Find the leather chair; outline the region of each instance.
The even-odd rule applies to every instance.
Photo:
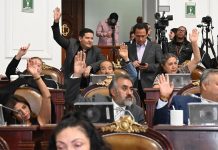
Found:
[[[186,96],[194,94],[200,94],[200,91],[199,82],[195,82],[190,84],[186,86],[185,86],[177,92],[177,95],[181,95]]]
[[[8,143],[1,137],[0,138],[0,150],[10,150]]]
[[[25,98],[30,105],[32,112],[33,112],[37,115],[39,114],[42,102],[42,97],[40,93],[36,90],[32,88],[28,87],[22,87],[18,88],[15,92],[15,94],[21,96]]]
[[[133,121],[130,116],[123,116],[117,121],[111,124],[101,127],[101,131],[103,136],[103,139],[108,143],[112,150],[171,150],[173,149],[172,144],[168,141],[166,137],[160,133],[150,128],[147,128],[147,126],[143,126],[138,124],[134,122]]]
[[[51,76],[53,80],[54,80],[58,83],[63,85],[64,83],[64,76],[63,72],[62,72],[58,69],[54,67],[48,65],[44,63],[43,62],[42,73],[42,74]]]

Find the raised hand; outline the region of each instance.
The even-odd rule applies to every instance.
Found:
[[[59,7],[57,7],[53,10],[54,16],[54,22],[58,23],[60,19],[61,16],[61,12]]]
[[[24,46],[20,47],[20,48],[15,58],[18,60],[20,60],[22,57],[23,56],[26,54],[28,49],[29,49],[30,45],[30,43],[26,46]]]
[[[128,46],[124,44],[126,43],[123,43],[120,45],[120,49],[117,51],[119,51],[119,55],[125,60],[123,61],[129,61],[128,54]]]
[[[77,77],[81,77],[82,75],[86,70],[86,64],[85,62],[86,58],[86,54],[82,51],[80,51],[75,55],[74,60],[74,76]]]
[[[35,78],[39,77],[40,75],[39,71],[38,73],[38,68],[36,66],[35,62],[30,59],[28,59],[27,62],[27,71]]]
[[[163,97],[167,99],[168,101],[173,91],[174,87],[173,83],[170,83],[169,78],[169,77],[167,74],[166,76],[162,74],[159,76],[158,83],[159,81],[160,93],[160,97]]]
[[[193,32],[189,34],[189,38],[192,43],[199,41],[198,40],[199,33],[197,29],[193,29],[192,31]]]

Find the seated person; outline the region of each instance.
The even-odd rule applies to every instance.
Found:
[[[49,145],[49,150],[55,150],[70,149],[74,149],[93,150],[111,150],[103,140],[102,137],[91,122],[88,119],[85,115],[77,113],[68,113],[68,114],[64,116],[62,120],[55,128],[50,138]]]
[[[127,45],[125,45],[124,43],[120,45],[120,49],[118,51],[120,56],[121,56],[125,63],[122,65],[122,69],[126,70],[129,75],[133,81],[135,81],[137,77],[137,72],[131,61],[129,60],[128,55],[128,49]],[[114,74],[114,70],[115,70],[114,66],[112,62],[108,60],[106,60],[100,63],[100,67],[99,74]]]
[[[217,90],[218,90],[217,86],[218,82],[218,70],[216,69],[209,69],[204,71],[201,77],[200,82],[200,97],[194,96],[184,96],[178,95],[173,97],[172,101],[169,105],[169,100],[174,88],[172,84],[169,81],[169,80],[168,76],[160,75],[159,83],[160,89],[160,98],[157,103],[155,112],[153,120],[154,124],[154,125],[159,124],[169,124],[170,122],[170,113],[169,111],[173,108],[183,110],[183,116],[184,124],[188,124],[189,113],[188,112],[188,106],[187,104],[191,102],[208,103],[214,102],[217,103],[218,101],[218,95]]]
[[[114,116],[115,120],[119,119],[120,117],[121,116],[125,114],[125,110],[127,110],[132,113],[136,122],[140,123],[144,123],[145,121],[144,114],[144,110],[140,107],[135,104],[133,104],[133,84],[129,76],[125,75],[119,75],[121,76],[116,76],[112,81],[109,86],[109,92],[111,96],[111,99],[110,97],[102,96],[98,100],[97,96],[92,98],[92,101],[113,102],[114,106]],[[66,108],[73,107],[73,106],[75,102],[84,102],[89,101],[80,95],[80,88],[79,86],[81,81],[81,77],[85,69],[86,64],[85,63],[85,57],[86,59],[85,53],[81,52],[77,52],[79,53],[75,56],[74,63],[74,78],[69,78],[66,83],[65,102]],[[124,111],[120,112],[117,112],[118,108],[122,109]]]
[[[197,29],[193,29],[191,34],[189,34],[190,39],[193,50],[194,58],[186,64],[180,67],[178,67],[178,61],[177,57],[173,54],[170,53],[166,54],[165,54],[159,67],[158,75],[156,77],[153,84],[153,88],[159,88],[159,86],[158,82],[160,74],[165,73],[171,74],[176,73],[191,73],[197,66],[200,61],[201,57],[200,55],[200,51],[197,44],[198,37],[198,33]]]
[[[13,75],[18,74],[18,75],[22,74],[26,74],[27,73],[28,75],[28,69],[27,72],[22,72],[16,71],[17,67],[18,66],[21,59],[27,52],[30,46],[30,44],[26,45],[28,46],[24,46],[20,48],[17,54],[11,61],[7,67],[6,69],[6,73],[5,73],[8,78],[9,79],[10,79],[10,75]],[[43,80],[47,86],[48,87],[52,88],[56,88],[58,87],[56,82],[54,80],[53,81],[51,77],[47,75],[43,75],[42,77]],[[38,57],[32,57],[31,60],[35,62],[35,67],[37,67],[37,70],[40,75],[42,75],[41,72],[42,74],[42,67],[43,63],[42,60]],[[27,83],[30,87],[37,88],[37,86],[33,80],[31,79],[30,78],[28,83]]]
[[[27,71],[33,76],[34,80],[40,91],[42,97],[42,101],[40,111],[38,115],[39,116],[35,116],[31,110],[30,106],[23,97],[16,95],[11,95],[7,101],[7,102],[6,106],[18,112],[18,113],[11,111],[10,115],[16,119],[16,124],[17,122],[21,124],[23,123],[29,125],[33,124],[37,124],[42,125],[47,124],[51,122],[51,102],[50,98],[51,96],[49,91],[47,87],[43,81],[41,77],[37,67],[35,67],[37,63],[31,59],[29,59],[27,63]],[[11,120],[7,120],[8,124],[12,123]]]

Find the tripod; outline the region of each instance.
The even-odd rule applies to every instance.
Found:
[[[165,37],[166,30],[164,29],[165,30],[160,29],[156,29],[156,33],[158,36],[158,44],[161,44],[162,49],[163,53],[164,54],[168,53],[168,40],[166,36]]]
[[[206,27],[206,38],[203,38],[203,42],[201,46],[201,50],[203,50],[204,46],[206,46],[206,54],[208,54],[208,50],[210,46],[212,52],[214,56],[214,58],[217,64],[218,64],[218,62],[215,51],[213,45],[211,41],[208,37],[208,34],[210,31],[209,25],[210,27],[209,23]]]

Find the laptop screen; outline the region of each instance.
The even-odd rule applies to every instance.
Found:
[[[190,125],[218,125],[218,103],[189,103],[188,105],[189,109],[189,113]]]
[[[76,111],[82,112],[86,114],[89,119],[92,123],[110,123],[114,121],[114,117],[113,104],[112,102],[77,102],[73,104]]]
[[[190,74],[185,74],[181,73],[183,74],[177,73],[179,74],[165,74],[169,76],[170,83],[171,82],[173,82],[175,88],[181,88],[191,83],[192,83],[192,82]]]
[[[114,76],[114,74],[91,74],[90,76],[90,80],[91,84],[95,84],[103,81],[108,78],[111,78],[111,80]]]

